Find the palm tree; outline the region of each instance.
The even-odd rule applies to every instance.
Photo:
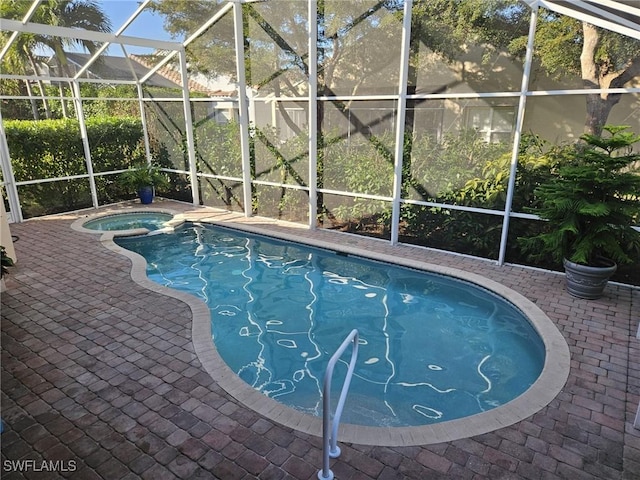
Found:
[[[28,74],[26,67],[25,57],[25,52],[22,45],[18,46],[16,41],[13,48],[6,53],[2,60],[1,70],[8,73],[22,75]],[[29,96],[33,115],[37,121],[39,118],[39,114],[35,99],[34,99],[30,81],[25,79],[24,83]],[[8,36],[2,31],[2,37],[3,43],[7,41]],[[17,79],[15,82],[16,88],[20,88]],[[43,91],[41,86],[41,95],[44,95]],[[20,42],[25,39],[19,38]],[[6,93],[5,88],[3,88],[3,92]]]
[[[96,1],[92,0],[45,0],[40,8],[45,24],[103,32],[111,32],[111,23]],[[93,54],[99,48],[99,44],[92,41],[73,38],[66,38],[47,36],[42,36],[42,43],[53,50],[61,70],[62,76],[71,77],[64,48],[76,44]],[[68,116],[64,99],[64,92],[62,83],[59,84],[63,117]]]
[[[111,22],[95,0],[43,0],[32,17],[30,21],[34,23],[103,32],[111,32]],[[77,45],[93,54],[100,46],[97,42],[72,38],[64,38],[46,35],[21,34],[12,47],[12,54],[7,56],[14,59],[11,63],[22,63],[23,67],[27,62],[37,74],[34,50],[39,47],[46,46],[53,51],[61,70],[61,76],[71,77],[64,48]],[[0,12],[3,18],[22,19],[30,7],[29,2],[18,0],[3,0]],[[63,100],[63,114],[67,117],[65,104]],[[60,85],[61,95],[63,97],[62,85]]]
[[[17,36],[14,40],[10,48],[2,58],[2,69],[6,72],[21,75],[26,75],[31,73],[36,74],[38,70],[36,57],[32,53],[36,47],[38,42],[33,34],[24,33]],[[0,18],[9,18],[14,19],[23,18],[25,14],[25,6],[29,5],[25,2],[8,1],[0,3]],[[25,80],[26,89],[29,96],[33,114],[35,119],[39,119],[39,114],[37,106],[32,94],[31,84],[29,80]],[[50,112],[46,99],[44,85],[39,78],[37,82],[40,92],[47,117],[50,118]],[[11,33],[3,31],[0,35],[5,45],[11,39]],[[31,66],[31,71],[27,70],[27,66]]]
[[[95,0],[44,0],[36,13],[36,22],[51,25],[88,30],[88,31],[111,32],[111,23],[104,12]],[[93,54],[101,46],[93,41],[70,38],[64,38],[48,36],[40,36],[38,39],[42,45],[46,45],[54,52],[64,76],[71,76],[68,67],[68,62],[63,48],[78,45]]]

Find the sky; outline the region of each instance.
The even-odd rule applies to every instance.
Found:
[[[144,10],[129,26],[122,34],[128,36],[167,41],[180,42],[182,38],[174,39],[164,29],[164,20],[162,16],[155,14],[148,10]],[[136,10],[141,2],[137,0],[97,0],[98,5],[105,13],[110,21],[113,33],[117,32],[120,28]],[[127,54],[151,54],[154,50],[150,48],[138,47],[130,45],[125,45]],[[125,56],[119,45],[113,44],[108,49],[106,54],[116,56]],[[88,53],[83,47],[77,44],[72,44],[64,47],[69,51]],[[40,47],[36,51],[38,55],[49,56],[53,53],[47,47]]]
[[[181,39],[174,39],[163,29],[163,18],[146,10],[123,32],[123,35],[151,39],[171,41],[178,41]],[[114,34],[134,12],[138,7],[139,2],[134,0],[100,0],[99,4],[111,21]],[[152,52],[148,49],[135,47],[128,45],[126,48],[128,53],[141,54]],[[109,55],[123,56],[122,48],[111,46],[108,51]]]

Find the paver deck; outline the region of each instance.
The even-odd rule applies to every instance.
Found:
[[[129,259],[104,247],[98,236],[71,230],[71,222],[92,211],[38,219],[12,225],[18,262],[6,280],[8,290],[2,294],[1,458],[3,479],[197,479],[315,479],[321,464],[321,438],[290,429],[245,407],[216,384],[199,363],[191,338],[191,310],[183,301],[145,289],[132,280]],[[351,480],[382,479],[640,479],[640,431],[632,426],[640,398],[640,341],[636,337],[640,315],[640,290],[620,285],[608,285],[605,297],[594,301],[575,299],[565,292],[562,275],[514,266],[498,266],[491,262],[409,246],[391,247],[389,243],[322,230],[311,231],[264,219],[242,217],[217,211],[218,221],[259,223],[262,227],[338,243],[352,243],[372,251],[416,259],[480,274],[514,289],[538,305],[555,323],[571,349],[571,369],[565,388],[549,405],[524,421],[483,435],[429,446],[383,447],[341,443],[342,455],[330,466],[337,479]],[[173,202],[160,202],[159,206],[187,212],[195,207]]]

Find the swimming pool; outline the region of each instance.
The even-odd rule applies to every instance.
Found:
[[[543,341],[518,307],[482,287],[441,275],[435,275],[300,245],[212,226],[188,225],[169,235],[116,239],[117,244],[146,257],[148,277],[155,282],[194,295],[206,302],[210,310],[211,331],[217,351],[235,373],[255,389],[307,415],[319,415],[321,404],[321,380],[328,359],[352,327],[361,331],[360,357],[342,421],[363,426],[404,427],[454,421],[501,407],[530,388],[538,378],[548,357]],[[343,363],[334,376],[337,383],[346,369]]]

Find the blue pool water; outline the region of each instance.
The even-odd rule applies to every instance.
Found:
[[[543,342],[522,313],[505,300],[477,286],[448,277],[342,255],[332,252],[208,225],[188,224],[170,234],[116,239],[117,244],[146,257],[148,277],[156,282],[197,296],[209,304],[214,345],[225,362],[248,384],[278,401],[311,415],[322,415],[322,381],[327,362],[349,332],[356,327],[360,333],[359,356],[342,422],[378,426],[416,426],[460,418],[498,407],[523,393],[541,374],[545,356]],[[349,348],[335,369],[333,392],[338,396],[351,353]]]
[[[101,231],[113,231],[145,228],[152,231],[162,228],[166,222],[172,219],[173,215],[167,213],[157,212],[133,212],[129,213],[121,213],[105,216],[90,220],[83,224],[84,228]]]

